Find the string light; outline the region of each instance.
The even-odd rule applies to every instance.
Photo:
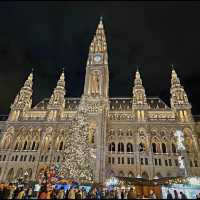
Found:
[[[64,153],[64,157],[60,172],[60,176],[67,178],[75,179],[80,180],[87,180],[91,182],[94,179],[92,162],[95,157],[94,154],[89,145],[88,132],[89,125],[87,121],[86,114],[87,111],[80,106],[75,118],[72,122],[72,126],[70,134],[66,136],[66,143]]]

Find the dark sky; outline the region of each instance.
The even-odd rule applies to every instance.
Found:
[[[110,79],[110,96],[132,96],[133,77],[135,73],[137,64],[140,64],[140,70],[147,96],[159,96],[169,105],[170,90],[171,68],[168,66],[173,63],[183,85],[193,106],[192,110],[193,114],[200,114],[200,106],[199,102],[200,88],[200,2],[108,2],[70,2],[66,1],[60,2],[55,2],[0,2],[0,9],[0,114],[8,114],[11,105],[17,93],[23,85],[33,66],[34,70],[34,81],[33,106],[44,98],[49,97],[54,89],[63,67],[65,68],[67,82],[66,87],[67,96],[76,97],[82,95],[84,82],[85,70],[89,46],[94,34],[101,15],[103,16],[103,21],[106,33],[108,47]]]

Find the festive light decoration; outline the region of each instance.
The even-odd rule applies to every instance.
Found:
[[[87,111],[80,105],[77,113],[73,121],[72,122],[72,127],[69,135],[66,136],[66,143],[64,153],[64,160],[61,166],[61,171],[60,169],[59,175],[65,178],[68,178],[80,180],[86,180],[90,181],[94,179],[92,162],[95,157],[92,149],[90,148],[89,143],[88,135],[89,125],[87,121],[86,115]]]
[[[175,136],[177,137],[177,148],[182,154],[182,150],[183,151],[186,149],[184,143],[184,136],[182,131],[181,130],[177,130],[174,135]],[[185,165],[184,158],[181,154],[179,157],[178,155],[178,159],[179,167],[180,169],[184,169],[185,171],[185,176],[187,176],[187,173]]]
[[[117,186],[119,184],[119,180],[116,178],[114,177],[112,177],[106,181],[106,186]]]
[[[183,144],[184,140],[183,132],[179,130],[177,130],[174,134],[175,137],[176,135],[177,139],[177,149],[181,151],[181,150],[185,150],[185,145]]]
[[[187,184],[190,182],[186,179],[188,178],[174,178],[169,180],[165,183],[169,185],[178,184]]]
[[[187,179],[191,185],[200,185],[200,177],[188,177]]]
[[[185,169],[184,158],[182,156],[178,156],[179,168],[181,169]]]

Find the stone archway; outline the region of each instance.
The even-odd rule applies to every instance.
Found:
[[[19,168],[16,173],[16,174],[15,178],[19,178],[23,177],[24,173],[23,175],[23,169],[21,168]]]
[[[6,178],[7,181],[10,182],[13,180],[14,176],[14,169],[12,167],[8,172]]]

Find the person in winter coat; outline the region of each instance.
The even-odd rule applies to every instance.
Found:
[[[173,199],[172,195],[168,189],[167,194],[167,199]]]
[[[70,189],[69,193],[68,194],[68,199],[75,199],[75,193],[74,189]]]
[[[23,188],[21,188],[20,192],[18,194],[17,199],[24,199],[25,197],[25,192]]]
[[[58,193],[58,199],[64,199],[65,193],[64,188],[62,186],[60,190]]]
[[[136,198],[136,194],[133,189],[132,187],[128,193],[127,198],[128,199],[135,199]]]
[[[179,199],[178,193],[175,189],[174,192],[174,199]]]
[[[182,199],[187,199],[187,196],[182,192],[180,192],[181,198]]]

